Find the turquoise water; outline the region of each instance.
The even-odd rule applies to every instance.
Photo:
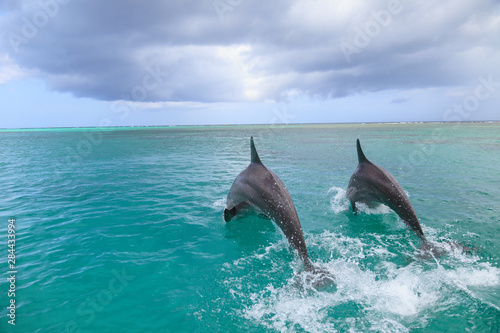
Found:
[[[407,332],[500,332],[500,249],[498,239],[500,228],[500,123],[475,123],[471,124],[370,124],[271,126],[183,127],[139,129],[80,129],[0,132],[0,210],[0,264],[2,275],[0,286],[0,332]],[[250,162],[249,138],[252,134],[263,163],[279,175],[289,190],[297,208],[312,262],[337,276],[337,289],[318,290],[297,283],[302,267],[280,230],[270,221],[254,216],[239,217],[227,224],[222,220],[226,197],[233,180]],[[357,164],[355,138],[360,138],[366,157],[391,172],[408,193],[428,239],[449,252],[439,258],[423,259],[418,255],[419,241],[386,206],[351,214],[344,190]],[[7,228],[9,218],[16,219],[16,296],[9,298]],[[7,307],[12,298],[16,303],[16,326],[10,325]],[[451,248],[450,241],[474,247],[468,254]]]

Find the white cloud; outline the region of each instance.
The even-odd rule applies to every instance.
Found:
[[[17,64],[6,54],[0,54],[0,84],[6,84],[14,80],[19,79],[28,75],[25,70],[24,70]]]

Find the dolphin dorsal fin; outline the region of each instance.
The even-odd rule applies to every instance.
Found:
[[[251,162],[253,163],[257,163],[262,164],[262,163],[259,157],[254,144],[253,135],[251,138]]]
[[[360,163],[365,162],[369,162],[367,158],[365,156],[362,150],[359,139],[357,139],[357,146],[358,162]]]

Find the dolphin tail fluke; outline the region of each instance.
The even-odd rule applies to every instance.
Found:
[[[304,262],[305,268],[305,273],[303,282],[308,285],[312,286],[315,290],[316,289],[324,290],[333,288],[336,289],[336,285],[334,276],[329,272],[317,267],[307,258]]]
[[[253,135],[251,138],[251,162],[253,163],[257,163],[262,164],[261,160],[260,159],[256,150],[253,138]]]
[[[434,258],[435,260],[447,252],[442,248],[440,248],[426,240],[421,242],[423,243],[420,245],[419,250],[420,251],[417,257],[428,260]]]
[[[357,139],[357,144],[358,162],[360,163],[365,162],[369,162],[367,158],[365,156],[362,150],[359,139]]]
[[[473,254],[481,251],[477,246],[466,245],[453,241],[447,241],[441,244],[437,243],[432,243],[426,240],[422,242],[422,243],[419,249],[420,253],[419,257],[421,258],[428,259],[432,258],[436,259],[445,254],[449,251],[460,251],[465,254]],[[443,244],[447,244],[444,247]]]

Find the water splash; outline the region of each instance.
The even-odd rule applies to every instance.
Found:
[[[225,197],[220,199],[219,199],[212,203],[210,206],[213,210],[219,211],[223,210],[226,206],[226,202],[227,198]]]
[[[389,214],[393,211],[387,206],[383,204],[379,204],[378,206],[374,207],[370,207],[367,205],[363,203],[356,203],[356,208],[357,206],[358,211],[369,215],[380,215]]]
[[[329,189],[327,193],[330,194],[330,193],[334,194],[332,198],[330,198],[330,202],[331,210],[336,214],[349,211],[350,203],[346,195],[346,190],[342,188],[335,186],[334,186]]]
[[[247,275],[236,277],[226,281],[243,305],[239,312],[243,318],[267,330],[286,332],[301,332],[350,331],[357,332],[372,331],[409,332],[413,328],[425,328],[428,319],[437,318],[451,308],[462,309],[465,296],[456,290],[463,290],[479,304],[483,304],[498,313],[498,307],[493,304],[480,292],[481,288],[500,291],[500,269],[488,263],[481,262],[479,257],[472,257],[459,252],[452,252],[438,262],[418,260],[416,256],[409,263],[399,251],[405,236],[396,239],[392,236],[369,235],[364,238],[347,236],[326,231],[318,235],[306,235],[306,239],[312,251],[323,253],[330,250],[329,260],[316,260],[315,264],[334,275],[336,282],[336,290],[318,290],[305,283],[298,287],[296,282],[301,276],[299,259],[286,266],[293,268],[285,282],[270,278],[262,288],[243,287],[251,285],[253,280]],[[265,260],[275,261],[279,259],[273,256],[284,250],[282,243],[265,248],[264,253],[255,254],[226,266],[226,270],[248,270]],[[272,266],[275,274],[285,262],[281,260],[279,264]]]
[[[333,194],[333,197],[330,198],[330,206],[332,211],[336,214],[344,212],[348,212],[350,208],[350,202],[346,195],[346,190],[340,187],[332,186],[327,193],[329,194]],[[357,203],[356,206],[360,212],[371,215],[390,214],[392,211],[388,206],[381,204],[375,207],[370,207],[363,203]]]

